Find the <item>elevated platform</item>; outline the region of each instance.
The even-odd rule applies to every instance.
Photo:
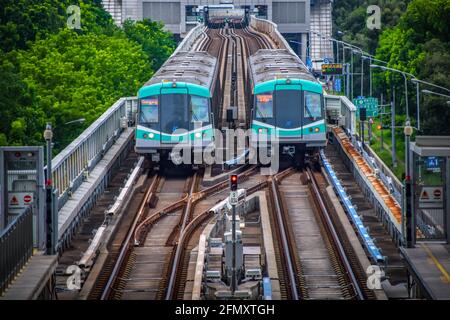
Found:
[[[401,253],[404,258],[408,268],[408,270],[413,278],[420,287],[421,291],[427,298],[437,300],[450,300],[450,245],[443,244],[423,243],[418,243],[415,248],[400,248]]]
[[[39,252],[33,256],[32,256],[22,271],[16,278],[7,290],[4,295],[0,297],[0,300],[33,300],[37,299],[47,284],[49,279],[55,271],[57,264],[57,255],[44,255],[43,252]]]

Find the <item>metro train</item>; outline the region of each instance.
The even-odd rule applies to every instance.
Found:
[[[285,156],[294,160],[297,165],[304,165],[306,159],[318,162],[318,151],[327,144],[323,91],[322,86],[309,71],[300,59],[292,51],[285,49],[260,49],[253,55],[249,57],[249,64],[250,83],[252,90],[248,99],[254,103],[251,114],[251,142],[260,147],[265,144],[269,148],[273,147],[271,141],[278,141],[280,157]],[[267,142],[260,138],[265,134]],[[274,137],[270,141],[269,137]]]
[[[199,144],[204,148],[214,139],[214,129],[217,125],[214,114],[218,114],[219,98],[219,84],[217,80],[218,65],[217,59],[206,52],[200,51],[183,51],[173,54],[154,75],[138,92],[138,110],[136,122],[137,126],[135,136],[136,141],[135,151],[140,154],[146,154],[151,161],[157,168],[159,163],[170,158],[173,147],[180,142],[186,143],[194,150],[194,143]]]

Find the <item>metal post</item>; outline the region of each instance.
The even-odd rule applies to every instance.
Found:
[[[350,71],[350,65],[348,64],[346,64],[346,95],[349,99],[350,97],[350,79],[349,75]]]
[[[382,151],[384,146],[383,127],[383,114],[380,115],[380,119],[381,129],[380,128],[381,136],[381,145],[380,150]]]
[[[365,144],[364,137],[364,122],[366,121],[361,121],[361,125],[362,133],[361,138],[362,136],[362,147],[364,151],[364,142]]]
[[[53,135],[51,123],[48,123],[44,132],[44,138],[47,144],[47,163],[46,188],[46,221],[47,225],[46,230],[46,255],[55,255],[55,244],[53,240],[53,232],[57,232],[53,228],[54,213],[53,207],[52,194],[53,190],[52,173],[52,168],[51,164],[52,160],[52,143]]]
[[[353,77],[354,71],[353,56],[353,52],[352,50],[350,51],[351,55],[351,101],[353,101],[354,93],[353,95],[354,84]]]
[[[407,74],[403,73],[402,74],[404,78],[405,86],[405,96],[406,102],[405,100],[406,106],[406,119],[409,120],[409,111],[408,96],[407,79],[406,75]]]
[[[405,220],[406,244],[408,249],[414,247],[414,237],[413,232],[415,231],[412,214],[411,200],[412,192],[411,178],[410,157],[410,137],[412,134],[413,129],[410,125],[409,119],[407,119],[405,125],[404,131],[405,137],[405,164],[406,168],[405,181]]]
[[[397,167],[396,150],[396,146],[395,127],[395,85],[393,85],[392,95],[391,108],[391,135],[392,153],[392,157],[393,167],[395,168]]]
[[[233,203],[232,208],[232,244],[233,248],[232,267],[232,276],[231,287],[232,295],[234,296],[236,289],[237,286],[236,281],[236,207]]]
[[[362,54],[361,55],[361,94],[360,94],[362,98],[363,94],[364,78],[364,60]]]
[[[369,67],[370,76],[369,81],[370,92],[369,93],[370,97],[372,97],[372,68]],[[372,59],[373,58],[369,57],[369,60],[370,64],[368,65],[372,65]]]
[[[416,82],[416,96],[417,114],[417,128],[419,132],[420,130],[420,95],[419,86],[419,82]]]

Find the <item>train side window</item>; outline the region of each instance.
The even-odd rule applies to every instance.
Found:
[[[271,93],[266,93],[264,94],[260,94],[256,95],[256,118],[265,119],[269,118],[273,118],[273,94]]]
[[[191,122],[197,122],[208,123],[209,121],[209,100],[208,98],[199,96],[191,95]]]
[[[158,109],[159,105],[157,97],[149,97],[151,98],[141,99],[140,118],[140,123],[157,123],[159,120]]]
[[[321,96],[320,94],[306,91],[304,93],[304,102],[305,100],[304,107],[304,116],[305,118],[309,118],[313,120],[315,120],[322,117],[322,109]]]

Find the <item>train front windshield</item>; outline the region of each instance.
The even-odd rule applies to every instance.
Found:
[[[276,125],[281,128],[291,129],[301,127],[301,91],[297,90],[278,90],[275,95],[276,109]]]
[[[303,120],[304,125],[315,122],[322,119],[323,116],[322,111],[322,98],[320,94],[306,91],[304,93],[304,122]]]
[[[322,99],[320,94],[306,91],[294,90],[279,90],[275,91],[256,95],[255,119],[268,124],[287,129],[293,129],[319,120],[323,117],[322,110]]]
[[[140,105],[139,124],[152,129],[159,130],[165,133],[171,134],[178,129],[191,130],[195,129],[196,125],[204,126],[210,123],[210,103],[209,98],[194,95],[180,94],[163,94],[158,96],[151,96],[140,100]]]
[[[184,94],[163,94],[160,96],[161,102],[161,131],[165,133],[171,134],[180,129],[189,130],[188,103],[188,95]]]

